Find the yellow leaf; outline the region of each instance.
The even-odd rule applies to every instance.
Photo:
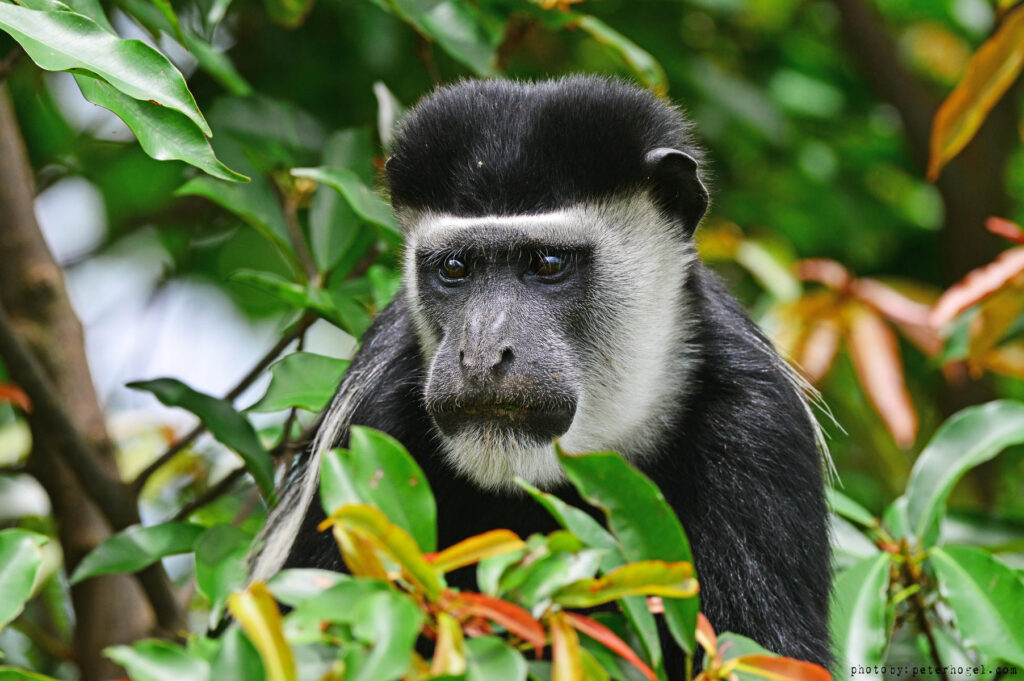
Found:
[[[403,528],[389,521],[383,512],[375,507],[364,504],[346,504],[335,511],[321,525],[320,529],[338,524],[349,530],[355,529],[362,532],[384,551],[402,568],[412,584],[419,589],[431,600],[435,600],[443,587],[441,579],[425,560],[414,538]]]
[[[979,48],[969,62],[964,76],[939,108],[933,121],[928,172],[928,180],[936,181],[943,167],[963,149],[981,126],[988,114],[1016,79],[1024,66],[1024,11],[1017,9],[1010,13],[994,35]]]
[[[439,612],[437,620],[437,638],[434,655],[430,670],[432,675],[450,675],[457,676],[463,674],[467,667],[463,634],[461,626],[457,619],[445,612]]]
[[[1024,290],[1017,286],[1007,286],[983,302],[977,314],[970,322],[970,337],[968,353],[971,362],[986,355],[989,351],[997,346],[1003,337],[1024,311]]]
[[[580,681],[584,679],[579,638],[575,630],[569,623],[564,612],[559,611],[551,614],[548,619],[552,642],[552,666],[551,681]]]
[[[514,533],[508,530],[494,530],[465,539],[435,554],[429,561],[434,568],[444,573],[473,564],[487,558],[507,553],[521,549],[526,546],[525,542]]]
[[[296,681],[297,676],[292,651],[285,640],[281,625],[281,617],[276,603],[264,584],[255,581],[243,592],[232,594],[227,601],[228,609],[239,623],[257,650],[263,662],[268,681]]]
[[[693,578],[693,567],[687,562],[642,561],[621,566],[600,577],[579,580],[564,587],[553,595],[554,601],[567,608],[590,607],[635,595],[657,596],[675,598],[690,598],[698,592],[697,580]]]

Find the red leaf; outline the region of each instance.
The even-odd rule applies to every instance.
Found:
[[[836,261],[828,259],[807,259],[799,262],[797,268],[797,276],[804,281],[816,281],[836,290],[845,290],[852,283],[852,277],[850,273],[843,265]]]
[[[32,411],[32,404],[30,398],[16,385],[12,383],[0,383],[0,402],[8,402],[18,407],[24,412],[29,413]]]
[[[929,319],[931,326],[938,329],[950,322],[965,310],[997,292],[1024,272],[1024,247],[1016,247],[1001,253],[994,261],[970,272],[962,279],[943,294],[932,308]]]
[[[1002,218],[993,216],[988,218],[986,222],[986,227],[990,232],[1003,237],[1018,244],[1024,244],[1024,229],[1012,222]]]
[[[588,617],[579,614],[566,612],[566,616],[569,622],[574,628],[590,637],[635,666],[639,670],[651,681],[656,681],[656,675],[622,639],[606,626]]]
[[[546,641],[546,634],[542,625],[523,608],[507,601],[482,594],[470,592],[446,592],[442,597],[442,605],[447,610],[460,615],[479,616],[499,624],[515,635],[531,644],[538,651],[544,648]]]
[[[905,448],[913,445],[918,425],[917,415],[906,388],[898,343],[895,334],[877,314],[862,305],[851,305],[849,310],[848,341],[851,356],[860,383],[876,411],[881,417],[898,445]]]
[[[853,283],[853,290],[855,297],[873,307],[886,318],[894,322],[910,325],[924,325],[928,323],[929,307],[911,299],[889,286],[878,281],[868,278],[860,278]]]
[[[790,658],[767,655],[745,655],[735,660],[736,669],[757,675],[764,678],[782,681],[831,681],[832,677],[830,673],[819,665]]]

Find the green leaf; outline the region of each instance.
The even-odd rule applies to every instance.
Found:
[[[320,592],[316,597],[305,600],[286,616],[283,624],[288,640],[294,643],[313,643],[324,639],[324,623],[350,625],[355,622],[358,605],[373,595],[391,590],[385,581],[365,579],[347,579]]]
[[[0,27],[17,40],[37,65],[51,71],[86,70],[100,77],[128,96],[174,109],[191,119],[207,137],[213,134],[197,106],[181,74],[159,51],[138,40],[124,40],[112,35],[90,18],[68,11],[38,11],[0,2]]]
[[[310,286],[303,286],[272,273],[247,270],[240,270],[229,276],[230,280],[251,286],[268,294],[280,301],[295,308],[308,310],[355,336],[357,330],[350,319],[351,315],[344,315],[334,299],[325,290]]]
[[[0,681],[59,681],[52,677],[16,668],[4,666],[0,668]]]
[[[270,579],[267,585],[275,599],[288,606],[294,607],[310,599],[318,599],[324,591],[343,581],[347,581],[349,576],[334,571],[308,568],[310,569],[286,569],[279,572]]]
[[[165,9],[160,9],[151,0],[118,0],[117,5],[148,30],[156,38],[161,32],[175,37],[198,62],[199,67],[234,95],[249,95],[252,91],[252,87],[237,71],[228,56],[200,37],[189,26],[172,25],[171,20],[165,13]],[[95,0],[75,0],[76,3],[95,2]],[[78,10],[81,13],[96,19],[92,14]],[[155,0],[160,4],[167,0]]]
[[[389,205],[358,177],[360,176],[348,168],[336,169],[322,168],[296,168],[291,171],[292,176],[311,179],[331,187],[340,193],[359,217],[371,223],[396,234],[400,234],[400,229]]]
[[[582,15],[575,24],[598,42],[609,47],[618,52],[630,67],[637,73],[644,84],[659,94],[665,94],[668,89],[668,79],[662,66],[649,53],[627,38],[594,16]]]
[[[624,557],[629,561],[658,560],[694,563],[690,546],[682,526],[657,486],[615,453],[598,453],[578,456],[561,455],[561,461],[569,478],[585,500],[603,510],[607,515],[609,527],[621,545]],[[695,651],[695,635],[699,598],[695,597],[687,599],[664,599],[665,615],[674,638],[689,654]]]
[[[991,459],[1008,446],[1024,442],[1024,403],[1004,400],[964,409],[948,419],[940,428],[916,460],[906,489],[908,518],[911,529],[923,546],[926,542],[926,535],[943,515],[947,498],[957,481],[971,468]]]
[[[345,255],[357,246],[359,232],[365,231],[372,234],[372,230],[367,229],[342,194],[330,186],[322,185],[315,192],[309,214],[310,230],[310,243],[313,255],[319,269],[324,272],[333,269]],[[321,164],[328,168],[350,168],[366,182],[373,182],[372,163],[374,151],[368,132],[364,129],[355,128],[338,132],[330,136],[325,144]]]
[[[325,133],[317,119],[292,103],[260,95],[245,97],[227,97],[218,99],[210,110],[210,120],[217,135],[215,146],[222,158],[244,162],[261,174],[273,173],[289,168],[306,166],[318,162],[324,149]],[[224,153],[218,144],[224,144]]]
[[[393,590],[388,590],[370,596],[356,606],[352,628],[354,636],[370,645],[369,654],[356,659],[346,673],[346,681],[389,681],[401,678],[406,673],[412,660],[412,654],[424,617],[418,606],[406,595]]]
[[[246,182],[249,178],[233,171],[217,159],[207,139],[190,120],[176,110],[128,97],[102,80],[85,75],[76,74],[75,78],[83,94],[88,101],[112,111],[129,127],[146,153],[155,160],[181,160],[202,170],[212,176],[233,182]]]
[[[231,593],[243,587],[248,577],[247,556],[252,537],[238,528],[228,525],[217,525],[205,531],[195,544],[195,577],[198,590],[212,603],[212,617],[218,617],[225,601]]]
[[[271,381],[264,395],[253,405],[246,410],[252,412],[273,412],[295,407],[314,412],[320,412],[330,401],[337,389],[341,379],[350,362],[322,355],[305,352],[295,352],[281,359],[271,367]]]
[[[939,580],[939,588],[956,615],[956,625],[966,646],[977,650],[991,658],[1024,666],[1024,589],[1024,583],[1016,572],[980,548],[961,546],[950,546],[942,548],[936,547],[930,551],[930,559]]]
[[[0,530],[0,630],[22,612],[25,604],[33,595],[36,580],[43,562],[43,555],[40,547],[49,540],[45,536],[19,529]]]
[[[835,582],[832,606],[830,612],[830,625],[836,656],[836,668],[838,676],[842,677],[853,666],[863,666],[871,668],[883,664],[887,640],[886,613],[891,555],[887,553],[882,553],[877,556],[865,559],[843,572]],[[880,674],[869,677],[881,679]]]
[[[494,53],[502,38],[502,24],[484,13],[473,4],[464,0],[373,0],[376,4],[416,28],[418,32],[435,40],[451,57],[467,66],[480,76],[499,75],[494,66]]]
[[[206,177],[195,177],[187,182],[175,192],[175,196],[199,196],[210,200],[239,217],[272,243],[285,260],[297,273],[301,268],[291,248],[284,217],[279,204],[271,188],[263,178],[256,177],[250,183],[242,184],[226,182]]]
[[[554,597],[556,593],[572,583],[590,579],[596,573],[601,562],[602,552],[595,550],[585,550],[575,553],[559,551],[522,567],[523,574],[513,592],[514,596],[536,612],[545,606],[548,600]]]
[[[836,570],[842,570],[853,565],[863,559],[876,556],[880,549],[855,526],[841,517],[833,514],[830,519],[833,554],[833,560]]]
[[[494,636],[486,636],[466,640],[467,662],[465,681],[525,681],[527,673],[527,665],[522,655],[499,638]]]
[[[571,532],[589,547],[605,550],[605,555],[600,568],[606,573],[625,564],[626,560],[618,543],[612,535],[586,512],[571,506],[552,494],[543,492],[518,477],[515,482],[524,489],[550,513],[560,525]],[[639,636],[647,653],[647,660],[656,668],[661,664],[661,652],[660,641],[654,616],[650,612],[645,597],[635,596],[622,599],[620,604],[633,629]]]
[[[877,524],[877,520],[871,512],[844,494],[833,488],[829,487],[826,491],[829,506],[835,513],[864,527],[872,527]]]
[[[209,665],[204,661],[190,655],[181,647],[165,641],[157,640],[143,640],[128,646],[116,646],[105,649],[104,654],[116,663],[127,670],[133,681],[207,681],[210,677]]]
[[[314,0],[264,0],[268,15],[276,23],[288,29],[295,29],[302,25],[314,5]]]
[[[269,454],[260,441],[248,420],[236,411],[229,402],[195,391],[180,381],[168,378],[129,383],[129,388],[151,392],[165,405],[185,409],[199,417],[215,439],[239,454],[266,498],[273,501],[274,496],[273,462]]]
[[[253,645],[241,630],[235,627],[231,627],[219,637],[220,645],[214,655],[209,659],[210,669],[210,681],[228,680],[229,679],[250,680],[265,679],[265,671],[258,652]]]
[[[352,426],[349,436],[349,450],[335,450],[325,453],[321,462],[321,496],[324,509],[329,514],[344,504],[363,503],[371,504],[382,510],[389,520],[409,532],[423,552],[433,552],[436,547],[436,505],[425,474],[401,444],[389,436],[368,428]]]
[[[191,552],[196,541],[206,528],[200,525],[173,522],[150,526],[134,525],[107,539],[83,558],[76,568],[69,582],[73,584],[98,575],[136,572],[167,556]]]

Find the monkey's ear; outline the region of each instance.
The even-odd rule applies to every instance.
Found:
[[[648,152],[645,158],[649,178],[653,186],[653,196],[661,207],[681,222],[687,236],[691,236],[707,209],[709,201],[708,191],[699,178],[697,161],[691,156],[681,151],[670,148],[658,148]]]

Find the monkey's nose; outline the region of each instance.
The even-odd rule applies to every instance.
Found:
[[[499,348],[479,348],[459,351],[459,362],[464,377],[472,380],[483,381],[499,379],[508,373],[515,360],[515,355],[513,349],[507,345]]]

